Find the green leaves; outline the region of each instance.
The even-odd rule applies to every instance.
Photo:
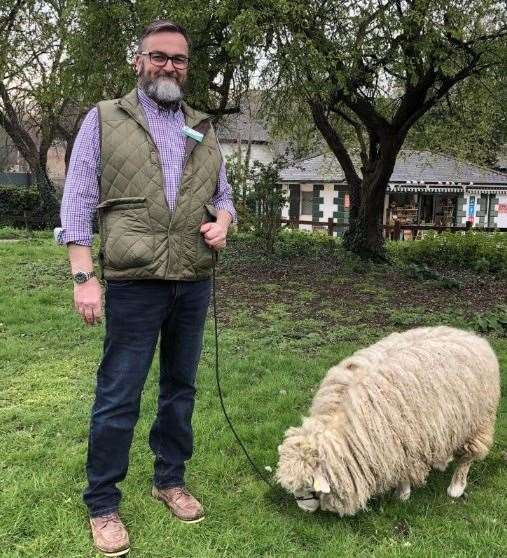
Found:
[[[501,335],[507,337],[507,305],[502,305],[495,308],[489,312],[477,317],[475,321],[475,326],[481,333],[496,333]]]

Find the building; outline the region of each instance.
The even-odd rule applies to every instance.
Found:
[[[383,218],[385,224],[391,224],[398,219],[401,224],[429,224],[445,226],[465,226],[468,221],[475,227],[507,228],[507,174],[487,169],[446,156],[423,151],[403,150],[399,155],[385,195]],[[349,204],[348,188],[342,169],[333,154],[322,154],[317,156],[296,162],[281,172],[281,182],[289,201],[282,213],[282,218],[318,222],[318,225],[299,224],[302,229],[325,228],[330,217],[340,225],[337,230],[340,235],[348,224]]]
[[[258,161],[264,164],[272,162],[274,158],[284,153],[288,142],[273,141],[262,119],[261,104],[261,91],[252,91],[243,97],[240,104],[240,112],[221,117],[219,122],[216,126],[216,133],[222,149],[223,154],[226,159],[238,154],[243,163],[248,156],[250,162]]]

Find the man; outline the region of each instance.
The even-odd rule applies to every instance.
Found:
[[[129,450],[139,411],[140,397],[160,333],[160,390],[157,414],[148,440],[155,457],[152,495],[165,503],[177,518],[191,523],[205,518],[202,506],[185,488],[184,470],[193,448],[191,420],[195,393],[194,386],[210,292],[210,274],[215,250],[225,247],[228,227],[235,216],[221,152],[208,116],[192,109],[182,101],[189,63],[189,38],[184,28],[170,21],[154,21],[144,31],[133,63],[138,76],[138,87],[121,99],[100,102],[84,119],[73,149],[62,202],[60,242],[67,244],[74,282],[74,306],[89,326],[101,321],[102,286],[94,275],[91,253],[91,226],[94,209],[98,210],[101,243],[100,260],[107,286],[105,294],[106,333],[102,360],[98,370],[95,402],[92,411],[87,460],[88,485],[84,494],[95,546],[106,555],[118,556],[129,552],[128,534],[118,515],[121,493],[115,484],[126,477]]]

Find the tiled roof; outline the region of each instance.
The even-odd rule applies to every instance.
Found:
[[[398,157],[390,182],[422,181],[427,182],[458,182],[480,184],[507,184],[507,174],[484,168],[474,164],[461,161],[448,156],[431,153],[426,151],[402,150]],[[284,169],[280,173],[281,180],[285,182],[345,182],[344,174],[336,158],[331,153],[319,155],[315,157],[299,161]],[[356,164],[356,169],[360,166]]]

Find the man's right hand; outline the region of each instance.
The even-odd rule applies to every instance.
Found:
[[[100,323],[102,320],[102,286],[96,277],[93,277],[84,283],[80,284],[74,284],[74,303],[76,311],[80,314],[87,325],[92,325]]]

